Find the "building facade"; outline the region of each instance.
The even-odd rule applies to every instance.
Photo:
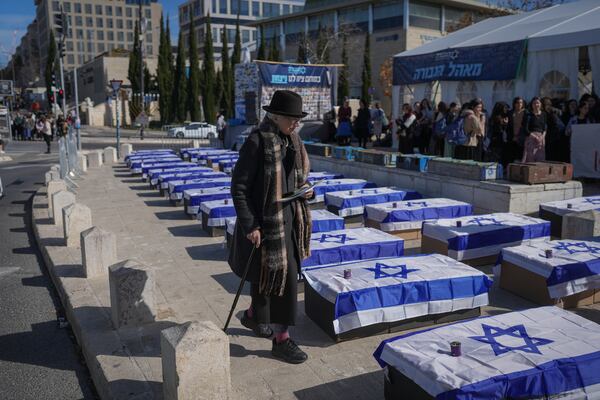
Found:
[[[190,23],[193,18],[199,51],[201,55],[204,47],[204,35],[206,31],[206,15],[210,15],[215,60],[219,63],[221,56],[222,42],[221,38],[222,30],[226,29],[229,48],[233,47],[237,20],[239,15],[242,46],[254,50],[257,37],[256,27],[248,25],[259,19],[277,17],[299,12],[303,8],[304,0],[189,0],[179,6],[179,27],[184,36],[184,42],[187,49],[189,38]]]
[[[61,3],[69,22],[69,28],[65,42],[64,68],[68,70],[78,67],[91,60],[99,54],[115,49],[131,50],[133,46],[135,22],[139,20],[139,0],[35,0],[40,54],[40,66],[45,66],[48,50],[50,31],[56,29],[54,15],[60,12]],[[158,52],[160,28],[160,19],[162,12],[162,7],[157,0],[142,0],[142,17],[147,19],[147,28],[144,36],[145,54],[149,56],[156,56]]]
[[[442,36],[468,22],[473,22],[483,18],[494,9],[480,2],[472,0],[377,0],[309,0],[302,11],[289,15],[267,18],[251,24],[256,27],[262,26],[268,48],[272,40],[277,40],[283,61],[293,62],[297,60],[299,43],[305,38],[305,47],[309,52],[314,51],[319,34],[325,34],[330,62],[340,63],[343,44],[345,40],[348,59],[350,97],[359,97],[361,93],[363,58],[367,31],[370,35],[370,54],[372,77],[372,99],[381,101],[388,112],[391,106],[391,91],[385,90],[392,83],[386,81],[384,69],[391,64],[391,58],[399,52],[416,47]]]

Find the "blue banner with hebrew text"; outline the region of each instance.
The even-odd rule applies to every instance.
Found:
[[[472,81],[489,80],[510,80],[516,78],[526,47],[526,40],[453,49],[452,48],[432,53],[405,57],[399,56],[394,58],[393,85],[402,85],[436,81],[457,81],[468,80]]]
[[[287,86],[306,87],[327,87],[331,86],[330,80],[327,67],[319,66],[296,65],[286,64],[276,64],[258,63],[263,85],[270,86],[279,86],[283,87]]]

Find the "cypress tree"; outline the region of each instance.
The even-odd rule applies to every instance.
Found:
[[[258,50],[256,59],[261,60],[266,60],[266,46],[263,29],[263,27],[261,24],[260,29],[260,42]]]
[[[170,34],[168,19],[167,20],[166,31],[165,28],[163,18],[161,14],[161,26],[157,74],[157,79],[159,96],[159,106],[162,125],[167,124],[173,120],[172,113],[171,97],[173,89],[173,70],[173,58],[171,49]]]
[[[372,83],[371,76],[370,48],[370,34],[367,32],[365,39],[365,44],[363,60],[362,81],[361,96],[364,101],[368,104],[370,103],[370,98],[369,89]]]
[[[270,50],[269,59],[271,61],[279,62],[280,60],[279,46],[277,42],[277,38],[278,37],[274,36],[271,42],[271,46]]]
[[[52,86],[52,74],[56,69],[56,57],[57,49],[54,34],[51,29],[50,34],[48,52],[45,69],[45,80],[48,100],[52,92],[51,88]]]
[[[234,45],[232,54],[231,59],[231,67],[232,65],[231,71],[234,71],[235,65],[240,63],[241,61],[241,39],[239,19],[239,13],[238,15],[236,25],[236,32]]]
[[[187,93],[187,109],[190,114],[191,121],[200,121],[201,115],[199,99],[200,91],[200,76],[201,74],[199,66],[197,44],[193,18],[191,17],[189,39],[189,75]]]
[[[222,32],[222,50],[221,52],[222,68],[219,73],[221,77],[222,92],[219,96],[219,100],[220,108],[224,110],[227,116],[232,116],[233,106],[232,102],[233,84],[234,81],[232,71],[232,67],[229,58],[227,34],[226,24],[224,26]]]
[[[340,67],[338,79],[338,105],[343,105],[344,99],[348,97],[349,95],[348,67],[348,57],[346,49],[346,36],[344,36],[343,43],[341,59],[342,67]]]
[[[226,93],[224,89],[224,81],[222,71],[218,70],[216,73],[216,77],[215,88],[214,94],[215,104],[219,104],[219,109],[227,110],[225,101]]]
[[[306,44],[305,34],[301,32],[300,37],[300,38],[298,42],[298,51],[296,63],[307,63]]]
[[[181,122],[185,121],[187,108],[186,107],[187,93],[186,58],[182,31],[180,30],[178,41],[178,50],[174,78],[172,100],[172,117],[173,121]]]
[[[142,62],[141,51],[141,45],[139,39],[139,26],[136,20],[134,31],[134,39],[133,48],[129,55],[128,78],[130,82],[133,95],[131,104],[129,108],[130,114],[132,121],[136,118],[138,113],[141,112],[141,99],[140,95],[141,85],[143,77],[140,77],[140,71]]]
[[[206,30],[204,46],[204,53],[203,74],[204,82],[203,101],[205,118],[207,122],[214,123],[216,119],[216,105],[214,99],[215,75],[214,60],[211,24],[210,23],[210,14],[207,14],[206,25]]]

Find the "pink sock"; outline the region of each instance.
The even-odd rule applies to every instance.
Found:
[[[253,309],[251,305],[247,310],[246,312],[249,318],[253,318]]]
[[[290,337],[289,335],[289,331],[286,330],[286,331],[279,333],[276,334],[275,337],[276,342],[279,343],[286,341]]]

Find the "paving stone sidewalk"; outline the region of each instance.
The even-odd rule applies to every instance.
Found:
[[[116,233],[119,259],[136,258],[155,269],[159,310],[157,323],[142,329],[118,331],[120,338],[144,375],[151,383],[156,398],[162,398],[159,331],[175,323],[182,323],[191,320],[211,320],[219,326],[223,326],[240,280],[230,270],[226,262],[227,252],[222,238],[211,238],[206,235],[197,221],[189,219],[181,206],[175,208],[138,176],[134,177],[122,166],[104,166],[98,169],[89,170],[85,178],[78,182],[77,201],[91,208],[94,225]],[[381,341],[398,334],[382,335],[339,343],[335,343],[310,320],[305,316],[303,294],[299,295],[298,325],[290,333],[309,355],[309,361],[300,365],[289,365],[270,357],[271,344],[269,340],[256,338],[238,322],[241,311],[248,306],[250,300],[247,287],[238,305],[238,310],[230,328],[232,385],[235,395],[241,399],[383,399],[383,373],[371,355]],[[484,314],[492,314],[535,306],[513,295],[494,288],[491,294],[492,307],[485,307]],[[88,280],[100,304],[110,308],[108,278],[101,277]],[[583,315],[590,314],[587,310],[582,310]]]

